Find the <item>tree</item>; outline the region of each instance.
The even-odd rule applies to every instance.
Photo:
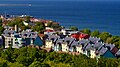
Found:
[[[91,32],[91,36],[96,37],[98,37],[100,33],[98,30],[94,30],[96,31]]]
[[[50,67],[49,64],[38,62],[40,61],[36,61],[34,62],[30,65],[28,66],[31,67]]]
[[[89,34],[91,34],[91,30],[87,28],[85,29],[84,29],[80,32],[87,34],[91,35]]]
[[[0,35],[3,33],[4,29],[1,25],[0,28]]]
[[[15,63],[9,63],[9,67],[26,67],[24,65],[17,62],[13,62]]]
[[[0,67],[8,67],[8,63],[10,63],[8,61],[3,59],[3,58],[0,57]]]
[[[76,31],[78,31],[78,28],[75,26],[71,26],[70,29]]]
[[[110,33],[106,32],[102,32],[99,36],[104,42],[106,42],[107,38],[112,36]]]
[[[33,30],[39,32],[43,32],[45,28],[44,24],[41,22],[36,22],[36,24],[33,28]]]
[[[2,26],[2,19],[0,17],[0,26]]]

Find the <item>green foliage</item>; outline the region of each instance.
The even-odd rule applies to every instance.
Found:
[[[4,29],[1,25],[0,28],[0,35],[3,33]]]
[[[44,24],[41,22],[36,22],[36,24],[32,29],[35,31],[39,32],[43,32],[45,28]]]
[[[3,59],[3,58],[0,57],[0,67],[8,67],[8,61]]]
[[[86,28],[87,29],[84,29],[80,32],[87,34],[89,34],[90,36],[91,32],[90,29]]]
[[[47,26],[55,29],[55,30],[59,30],[63,28],[57,23],[52,22],[48,22],[47,25]]]
[[[78,28],[75,26],[71,26],[70,29],[76,31],[78,31]]]
[[[2,19],[0,17],[0,36],[4,30],[4,28],[2,26]]]
[[[98,37],[100,33],[98,30],[94,30],[96,31],[91,32],[91,36]]]
[[[2,19],[0,17],[0,26],[2,26]]]
[[[38,62],[40,61],[36,61],[34,62],[30,65],[28,66],[31,67],[50,67],[49,64]]]
[[[9,63],[9,67],[26,67],[24,65],[17,62],[13,62],[15,63]]]
[[[30,18],[32,18],[30,16],[26,16],[26,18],[25,16],[26,22],[30,22]]]
[[[99,36],[104,42],[106,42],[107,38],[112,36],[110,33],[106,32],[102,32]]]
[[[23,19],[18,17],[16,18],[15,18],[11,21],[9,21],[7,25],[10,26],[15,27],[13,26],[18,25],[18,27],[24,26],[23,21]]]
[[[65,53],[50,52],[48,53],[43,50],[39,50],[35,48],[23,47],[24,48],[16,49],[8,48],[7,50],[3,51],[1,51],[1,55],[2,54],[0,58],[0,67],[116,67],[120,65],[120,59],[112,58],[99,58],[98,60],[89,58],[86,56],[81,54],[79,55],[72,55]]]

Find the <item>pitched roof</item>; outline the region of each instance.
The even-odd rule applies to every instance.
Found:
[[[59,37],[60,36],[52,35],[48,35],[48,39],[47,37],[48,40],[52,40],[54,43]]]
[[[57,40],[55,45],[62,44],[64,40],[63,39],[59,39]]]
[[[120,48],[116,53],[115,55],[118,56],[120,56]]]
[[[102,45],[104,44],[100,42],[96,42],[93,46],[95,46],[93,47],[97,49]]]
[[[89,37],[89,40],[94,43],[101,41],[101,39],[99,38],[93,37]]]
[[[106,47],[102,47],[99,51],[99,54],[102,55],[108,50]]]
[[[26,31],[22,31],[24,32],[21,32],[21,36],[23,37],[30,38],[36,38],[38,36],[37,33],[37,32]]]
[[[3,35],[8,36],[10,36],[10,34],[14,34],[17,33],[13,30],[4,30],[3,33]]]
[[[64,42],[68,42],[68,45],[72,45],[70,44],[76,39],[69,37],[65,37],[64,40]]]
[[[105,44],[105,45],[108,49],[112,50],[115,46],[114,44]]]
[[[77,41],[73,41],[71,44],[71,46],[77,46],[78,44],[78,42]]]

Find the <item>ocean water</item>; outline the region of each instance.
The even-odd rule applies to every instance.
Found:
[[[88,28],[92,30],[98,30],[102,32],[106,31],[107,32],[111,33],[113,35],[119,35],[120,37],[120,3],[119,1],[115,2],[117,1],[0,1],[0,14],[4,14],[5,12],[9,14],[16,15],[28,14],[38,18],[47,19],[55,21],[60,23],[60,25],[67,27],[73,26],[77,26],[80,29]],[[29,5],[30,3],[31,5],[31,6]]]

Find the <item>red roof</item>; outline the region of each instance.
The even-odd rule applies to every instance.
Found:
[[[80,33],[74,33],[76,34],[72,34],[71,37],[78,39],[85,38],[83,39],[88,39],[90,36],[91,35]]]
[[[53,32],[54,30],[47,29],[47,30],[44,31],[46,32]]]
[[[79,39],[79,34],[75,33],[77,34],[72,34],[71,37],[78,39]]]
[[[79,37],[80,38],[88,39],[90,36],[91,35],[81,33]]]

